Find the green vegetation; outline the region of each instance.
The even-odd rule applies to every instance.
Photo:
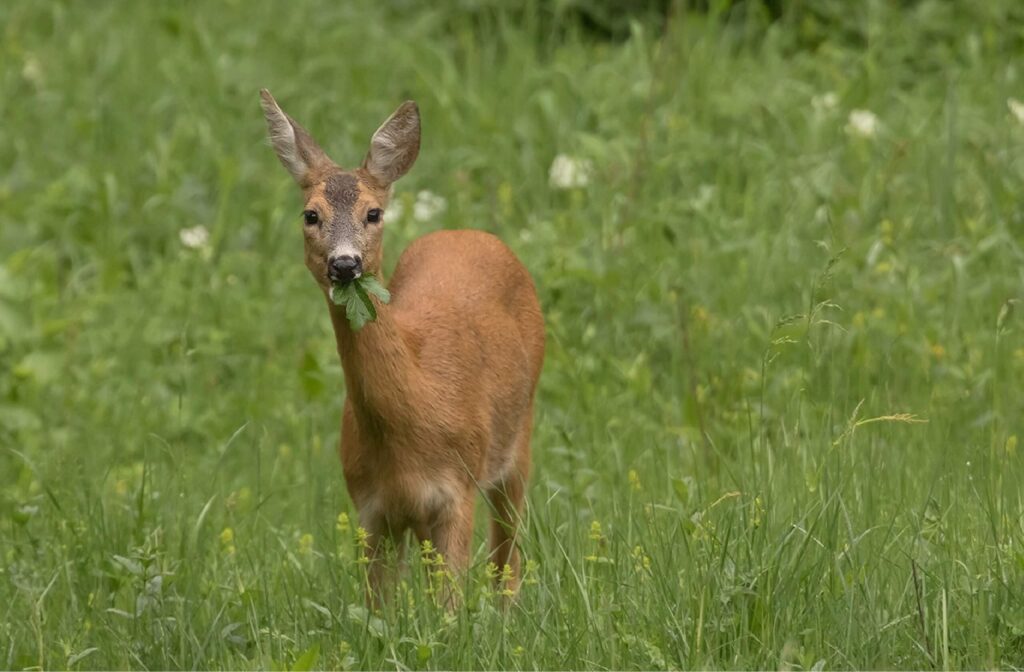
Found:
[[[1024,424],[1024,324],[1014,302],[1024,297],[1024,7],[1016,0],[965,3],[808,0],[777,17],[752,2],[633,21],[621,41],[587,31],[571,14],[485,2],[153,2],[0,2],[0,552],[0,668],[847,668],[1004,668],[1024,665]],[[403,213],[388,213],[386,256],[391,264],[410,239],[443,226],[492,230],[515,248],[536,279],[550,332],[533,442],[535,459],[523,551],[529,563],[520,598],[505,612],[488,576],[482,514],[464,606],[452,615],[435,606],[438,581],[447,580],[429,549],[414,553],[406,584],[383,613],[365,611],[359,531],[335,451],[344,386],[323,298],[303,265],[299,194],[269,148],[257,93],[264,85],[345,165],[357,163],[378,123],[407,97],[419,101],[423,120],[423,153],[396,193]]]

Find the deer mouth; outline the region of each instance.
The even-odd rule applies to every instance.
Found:
[[[328,280],[332,286],[343,287],[351,283],[355,280],[362,276],[361,270],[353,273],[344,273],[340,274],[331,272],[328,273]]]

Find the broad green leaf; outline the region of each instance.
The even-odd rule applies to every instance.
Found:
[[[373,275],[366,275],[357,280],[366,292],[375,296],[384,304],[389,303],[391,298],[390,293]]]
[[[292,668],[293,672],[307,672],[313,668],[318,658],[320,650],[320,644],[316,643],[299,656]]]
[[[390,294],[373,275],[366,275],[356,279],[344,285],[338,285],[332,286],[330,294],[331,300],[334,304],[344,306],[346,311],[346,316],[353,330],[358,331],[368,322],[376,320],[377,312],[370,295],[377,296],[381,302],[387,304],[390,300]]]
[[[358,280],[352,283],[356,294],[369,316],[369,321],[375,320],[377,316],[376,309],[369,295],[364,288],[361,282]]]
[[[333,304],[338,305],[344,305],[344,299],[343,295],[345,286],[341,285],[332,285],[330,292],[330,298]]]

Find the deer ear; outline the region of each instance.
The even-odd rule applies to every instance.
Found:
[[[331,162],[328,157],[306,130],[297,123],[282,110],[267,89],[260,89],[261,104],[268,126],[269,136],[273,147],[280,161],[300,186],[307,186],[310,171]]]
[[[364,168],[375,178],[384,185],[390,185],[404,175],[412,166],[418,156],[420,145],[420,118],[417,104],[412,101],[406,101],[387,119],[373,135],[370,147],[363,164]]]

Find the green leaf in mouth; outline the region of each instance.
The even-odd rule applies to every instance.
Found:
[[[358,331],[367,323],[373,321],[377,318],[377,311],[370,295],[376,296],[382,303],[386,304],[390,302],[390,292],[372,275],[364,275],[342,285],[332,285],[330,292],[331,301],[336,305],[345,306],[346,316],[353,331]]]

